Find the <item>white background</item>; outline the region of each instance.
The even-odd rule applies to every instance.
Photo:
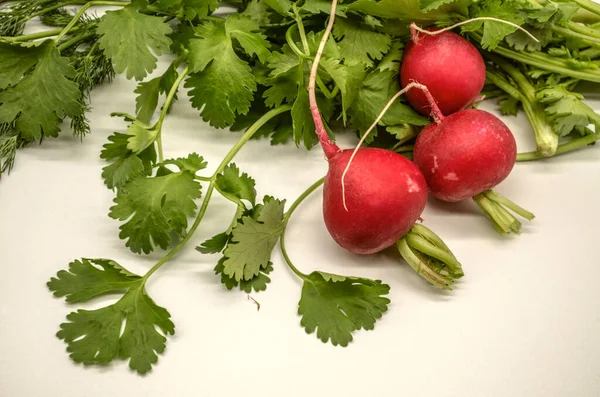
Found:
[[[600,148],[596,147],[543,162],[518,164],[509,178],[496,190],[537,214],[534,222],[525,223],[521,237],[500,237],[471,201],[449,206],[431,200],[424,214],[425,224],[442,236],[463,264],[466,274],[453,293],[438,292],[402,263],[385,254],[364,257],[354,256],[337,247],[322,225],[320,190],[306,201],[293,217],[288,230],[288,251],[298,267],[307,273],[314,269],[381,279],[390,285],[392,305],[373,331],[356,333],[354,342],[347,348],[334,347],[304,333],[296,313],[302,283],[285,267],[278,248],[274,249],[272,281],[266,292],[252,295],[262,304],[259,312],[244,292],[226,290],[212,271],[218,256],[201,256],[193,247],[227,227],[235,208],[215,195],[202,225],[185,249],[151,278],[148,289],[155,302],[169,310],[177,329],[152,372],[142,377],[129,370],[125,361],[117,361],[106,367],[84,367],[71,361],[55,332],[71,310],[102,307],[116,297],[99,298],[88,304],[67,305],[63,299],[53,298],[44,283],[77,257],[110,257],[133,272],[142,274],[164,254],[158,251],[148,257],[133,255],[118,238],[119,223],[106,215],[115,195],[102,184],[99,153],[109,134],[126,129],[123,120],[109,117],[110,111],[134,112],[134,83],[119,76],[112,84],[95,89],[92,99],[92,134],[79,144],[66,129],[60,138],[20,151],[12,174],[0,182],[0,397],[201,396],[524,396],[600,396],[600,253],[598,243],[600,176]],[[234,161],[257,180],[258,195],[270,194],[293,201],[304,189],[326,172],[326,163],[319,149],[309,152],[289,145],[272,147],[265,140],[249,142]],[[209,175],[240,135],[206,126],[181,91],[180,96],[164,126],[165,155],[172,158],[196,151],[209,161]],[[520,151],[533,150],[532,133],[525,117],[503,117],[516,136]],[[599,86],[590,86],[585,93],[594,109],[600,110]],[[166,68],[170,59],[161,59],[156,75]],[[496,111],[495,102],[483,104],[482,109]],[[342,146],[349,147],[356,142],[344,138]]]

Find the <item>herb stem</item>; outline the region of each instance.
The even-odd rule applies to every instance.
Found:
[[[585,34],[581,28],[575,27],[575,29],[571,28],[570,29],[558,26],[553,26],[552,29],[555,32],[566,37],[570,37],[572,38],[579,39],[585,42],[589,45],[596,46],[600,46],[600,38],[597,34],[591,35],[586,30]],[[580,30],[578,31],[574,29]]]
[[[595,14],[600,15],[600,5],[592,1],[588,0],[573,0],[573,2],[577,4],[582,8],[587,10]]]
[[[161,113],[157,122],[154,128],[158,130],[156,139],[158,150],[159,162],[163,162],[164,160],[162,140],[162,125],[169,109],[171,105],[173,99],[181,83],[186,76],[189,72],[189,68],[187,66],[179,75],[171,87],[164,104]]]
[[[559,145],[554,155],[560,155],[572,151],[576,150],[593,143],[600,139],[600,133],[597,133],[574,139],[565,144]],[[526,152],[517,154],[517,162],[521,162],[537,160],[548,158],[547,156],[543,156],[536,152]]]
[[[500,45],[491,50],[495,53],[507,58],[544,70],[583,80],[594,82],[600,82],[600,69],[593,69],[577,70],[569,67],[566,61],[557,58],[540,52],[535,52],[527,53],[520,51],[514,51]],[[473,38],[480,41],[482,37],[476,33],[470,33]]]
[[[297,29],[297,25],[293,25],[287,30],[285,35],[287,44],[289,45],[292,50],[298,57],[302,58],[306,58],[310,56],[310,54],[309,53],[305,53],[301,50],[298,47],[292,37],[293,30]]]
[[[55,36],[61,33],[65,29],[61,28],[49,30],[34,33],[30,34],[11,37],[1,37],[1,39],[12,42],[16,42],[27,41]],[[82,29],[79,27],[73,27],[68,33],[73,33]]]
[[[283,220],[284,228],[280,237],[280,246],[282,254],[288,266],[292,271],[295,274],[300,278],[305,281],[309,281],[308,276],[298,270],[293,264],[287,252],[285,244],[285,234],[290,217],[300,204],[311,194],[319,187],[324,183],[325,176],[314,183],[305,190],[292,204],[288,210],[285,214]]]
[[[294,13],[299,33],[300,38],[303,46],[304,52],[305,53],[309,56],[310,56],[310,50],[306,35],[302,18],[299,13],[297,7],[295,3],[292,4],[292,9]]]
[[[42,15],[46,13],[69,5],[82,4],[86,1],[78,0],[71,0],[73,1],[68,1],[60,3],[54,5],[40,10],[27,16],[27,20],[33,19],[35,17]]]
[[[215,188],[217,175],[222,172],[243,146],[263,125],[276,116],[291,109],[291,105],[283,105],[266,113],[251,126],[246,131],[225,157],[219,165],[212,175],[203,200],[195,220],[185,237],[169,252],[154,265],[143,277],[143,284],[147,281],[152,274],[167,262],[188,243],[200,224],[206,212],[211,197]]]
[[[85,12],[89,8],[93,6],[123,6],[129,4],[124,2],[118,1],[97,0],[93,0],[83,5],[77,13],[71,20],[67,26],[65,26],[56,39],[57,43],[64,35],[68,33],[70,29],[74,27],[74,26]]]
[[[73,38],[67,40],[60,44],[57,48],[59,52],[61,52],[78,43],[86,39],[95,35],[95,32],[89,32],[82,35],[73,37]]]

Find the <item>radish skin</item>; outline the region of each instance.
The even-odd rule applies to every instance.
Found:
[[[417,82],[427,87],[435,100],[443,115],[448,115],[467,107],[475,101],[484,86],[486,78],[486,70],[484,61],[478,50],[470,43],[459,35],[449,31],[434,35],[423,34],[413,31],[412,37],[406,47],[401,65],[400,76],[401,87],[405,87],[412,82]],[[412,107],[423,115],[429,115],[432,109],[426,96],[420,90],[410,90],[406,95],[407,100]]]

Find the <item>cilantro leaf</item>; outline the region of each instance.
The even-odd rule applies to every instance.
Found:
[[[252,20],[262,25],[270,23],[271,19],[271,9],[264,0],[251,0],[247,3],[246,7],[240,14],[248,17]]]
[[[0,123],[12,123],[16,118],[15,126],[17,130],[21,132],[21,137],[26,140],[38,140],[45,136],[57,136],[60,130],[59,123],[65,116],[75,116],[81,113],[81,94],[76,83],[71,80],[75,73],[67,58],[61,56],[51,40],[47,40],[38,47],[39,60],[33,71],[25,76],[16,84],[0,92]],[[9,76],[10,82],[15,82],[15,75]],[[31,64],[30,58],[22,60]],[[9,85],[3,82],[3,86]]]
[[[193,20],[197,17],[204,17],[212,13],[219,5],[220,0],[158,0],[155,4],[150,5],[149,9],[154,10],[161,11],[166,14],[174,16],[180,20]]]
[[[139,95],[136,98],[136,115],[138,119],[144,123],[150,123],[153,115],[158,104],[160,89],[161,77],[157,77],[145,82],[141,82],[133,92]]]
[[[373,63],[373,59],[381,59],[388,50],[391,43],[390,37],[384,34],[373,31],[359,22],[348,19],[341,18],[337,19],[332,33],[339,42],[338,44],[342,58],[347,65],[353,65],[359,63],[363,63],[370,67]]]
[[[290,0],[263,0],[267,5],[278,13],[283,16],[289,16],[290,12],[289,11],[291,7],[291,3],[292,4]]]
[[[141,152],[147,148],[154,143],[158,135],[159,129],[153,128],[138,120],[134,120],[129,126],[127,130],[128,140],[127,148],[136,154]]]
[[[501,113],[504,115],[510,115],[517,116],[519,109],[519,101],[513,97],[508,95],[506,95],[501,97],[499,101]]]
[[[356,98],[348,111],[351,125],[358,130],[362,134],[367,130],[393,95],[399,90],[399,85],[396,72],[389,70],[381,71],[375,70],[368,74],[360,86],[354,88],[357,90]],[[391,106],[386,114],[381,121],[380,125],[392,125],[401,124],[426,125],[430,122],[428,119],[418,114],[409,106],[397,101]],[[374,129],[366,140],[368,143],[372,142],[376,135]]]
[[[306,0],[299,10],[311,14],[317,14],[322,13],[329,14],[331,10],[331,2],[324,0]],[[346,10],[348,6],[344,4],[337,4],[335,13],[337,16],[346,17]]]
[[[539,42],[534,41],[530,36],[519,30],[515,31],[504,38],[509,45],[517,50],[521,51],[525,50],[530,51],[539,51],[551,41],[552,37],[552,30],[548,27],[542,29],[531,27],[527,27],[528,32],[535,36]]]
[[[66,296],[66,302],[76,302],[85,301],[102,294],[110,292],[120,291],[140,283],[140,277],[128,271],[113,261],[104,259],[90,259],[84,258],[81,260],[76,260],[70,263],[68,271],[62,270],[58,272],[56,278],[54,277],[47,283],[48,287],[53,291],[55,296],[60,297]],[[102,270],[97,269],[98,265]]]
[[[575,130],[581,133],[589,133],[587,127],[591,124],[595,125],[596,131],[600,131],[600,115],[598,114],[586,104],[582,102],[583,96],[577,93],[568,91],[564,86],[560,85],[539,90],[536,94],[536,98],[542,103],[547,104],[545,111],[549,116],[555,131],[559,136],[566,136]]]
[[[223,172],[217,175],[216,184],[220,192],[233,197],[239,200],[246,200],[250,202],[253,207],[256,199],[255,180],[246,173],[240,173],[239,169],[235,163],[232,163],[224,168]]]
[[[202,156],[200,156],[196,153],[189,153],[188,157],[182,158],[170,159],[163,162],[162,164],[171,164],[176,166],[182,171],[188,171],[193,174],[202,169],[206,169],[207,163]]]
[[[47,49],[46,45],[36,46],[22,46],[18,44],[13,44],[0,42],[0,90],[16,84],[20,81],[29,69],[35,65],[44,56]]]
[[[229,290],[231,290],[239,285],[240,290],[250,294],[253,290],[257,292],[266,290],[267,285],[270,281],[268,275],[273,269],[272,263],[268,261],[266,267],[260,269],[260,272],[255,276],[248,280],[241,280],[237,281],[233,278],[223,273],[226,257],[222,257],[214,268],[215,274],[221,276],[221,283]]]
[[[457,0],[419,0],[419,5],[420,9],[424,12],[428,12],[429,11],[434,10],[445,4],[448,4],[453,2]]]
[[[109,189],[121,189],[127,182],[138,177],[150,175],[152,170],[153,165],[156,161],[156,151],[154,145],[150,145],[144,150],[138,154],[128,149],[128,143],[129,135],[120,133],[116,133],[108,137],[109,143],[104,145],[100,157],[105,160],[112,163],[103,168],[102,176],[106,184]]]
[[[155,304],[144,288],[145,280],[141,277],[128,271],[112,260],[102,259],[84,259],[72,262],[69,266],[69,271],[60,271],[47,284],[55,296],[66,296],[67,302],[82,302],[108,292],[125,291],[123,297],[113,304],[96,310],[78,310],[69,314],[65,323],[61,324],[56,336],[67,343],[67,350],[74,361],[88,365],[108,363],[116,358],[129,359],[129,367],[141,374],[148,372],[164,350],[166,339],[164,335],[174,334],[174,325],[167,310]],[[121,336],[123,321],[126,326]],[[157,331],[157,327],[161,330],[162,334]]]
[[[194,107],[201,110],[202,118],[213,126],[219,128],[226,127],[234,122],[236,114],[244,114],[248,112],[253,97],[253,93],[257,88],[255,80],[248,63],[239,58],[233,47],[232,39],[236,39],[248,55],[256,54],[259,60],[266,60],[270,54],[267,48],[268,44],[263,35],[255,32],[259,28],[256,22],[238,14],[227,17],[224,23],[217,23],[209,22],[197,28],[197,34],[202,38],[190,40],[190,67],[193,73],[186,81],[185,86],[191,89],[189,93]]]
[[[521,26],[525,21],[518,11],[519,11],[513,2],[509,1],[495,0],[485,0],[472,6],[471,13],[473,17],[492,17],[515,23]],[[481,44],[484,49],[491,50],[495,48],[506,36],[516,31],[517,28],[507,24],[494,21],[485,20],[487,21],[475,21],[463,26],[462,32],[479,30],[483,25],[483,35],[481,40]]]
[[[110,210],[109,216],[115,220],[126,221],[120,228],[120,239],[127,239],[126,246],[136,253],[143,252],[147,254],[153,251],[155,246],[165,249],[169,247],[172,233],[181,237],[185,236],[188,223],[186,217],[194,215],[197,207],[194,200],[201,197],[201,185],[194,180],[194,176],[189,170],[160,176],[135,179],[125,185],[114,200],[115,204]]]
[[[98,24],[97,31],[100,36],[98,43],[108,57],[112,59],[115,71],[119,73],[126,72],[127,79],[135,78],[137,80],[141,80],[149,73],[155,69],[157,59],[154,54],[159,56],[168,51],[172,42],[168,35],[173,31],[163,18],[142,14],[134,6],[130,5],[116,11],[107,11]]]
[[[224,252],[225,257],[223,273],[236,281],[249,280],[258,275],[261,268],[266,268],[272,251],[284,228],[283,215],[285,200],[281,201],[267,196],[264,200],[264,205],[257,208],[253,217],[245,215],[233,230],[231,240]]]
[[[322,66],[332,78],[340,89],[342,96],[342,112],[344,123],[346,120],[346,111],[354,101],[358,93],[356,89],[366,77],[366,71],[363,64],[358,63],[352,66],[343,65],[332,59],[323,59]]]
[[[222,252],[226,246],[230,238],[229,234],[225,233],[220,233],[203,242],[200,246],[196,247],[196,250],[204,254],[214,254]]]
[[[362,278],[340,276],[316,271],[308,275],[304,282],[298,312],[302,316],[301,324],[309,334],[316,331],[317,337],[324,342],[330,341],[334,345],[346,346],[353,340],[352,332],[361,329],[370,330],[374,329],[375,322],[386,312],[390,300],[382,296],[389,294],[389,286],[378,281]]]

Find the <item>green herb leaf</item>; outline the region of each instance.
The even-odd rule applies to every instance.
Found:
[[[583,96],[577,93],[568,91],[564,86],[560,85],[539,90],[536,94],[537,99],[542,103],[547,104],[545,110],[553,124],[554,130],[559,136],[565,136],[569,134],[574,130],[581,133],[587,133],[591,132],[587,127],[592,124],[596,127],[596,131],[600,131],[600,115],[598,114],[586,104],[582,102]]]
[[[174,334],[174,325],[167,310],[155,304],[145,291],[143,278],[130,272],[112,260],[102,259],[84,259],[70,263],[68,271],[61,271],[48,282],[48,287],[57,296],[66,296],[68,302],[82,302],[108,292],[125,291],[124,296],[114,304],[95,310],[79,310],[66,316],[68,321],[60,325],[57,337],[64,340],[68,345],[67,350],[74,361],[89,365],[109,363],[116,358],[129,359],[129,367],[141,374],[148,372],[157,361],[158,355],[164,351],[166,339],[164,335]],[[126,325],[121,336],[121,329],[124,321]],[[158,332],[156,327],[163,333]]]
[[[499,101],[501,113],[504,115],[510,115],[517,116],[519,109],[519,101],[511,96],[507,95],[502,97]]]
[[[168,35],[173,32],[169,25],[162,18],[139,13],[134,6],[130,5],[116,11],[107,11],[98,24],[97,30],[100,37],[98,43],[108,57],[112,59],[115,71],[119,73],[126,72],[127,79],[135,78],[137,80],[141,80],[149,73],[155,69],[157,59],[154,54],[159,56],[168,51],[171,41]]]
[[[189,153],[188,157],[182,158],[170,159],[163,162],[163,164],[171,164],[176,166],[182,171],[188,171],[193,174],[197,173],[200,169],[206,169],[207,163],[204,158],[196,153]]]
[[[48,45],[32,46],[24,46],[17,44],[13,44],[0,42],[0,90],[1,90],[18,83],[30,68],[37,64],[40,59],[47,54]]]
[[[217,264],[215,268],[215,274],[221,276],[221,283],[225,285],[228,290],[231,290],[239,285],[240,290],[250,294],[253,290],[257,292],[266,290],[267,285],[270,281],[268,275],[273,269],[272,263],[268,261],[266,267],[260,269],[260,272],[249,280],[241,280],[237,281],[233,278],[223,273],[224,269],[224,263],[227,257],[223,257]]]
[[[485,0],[472,6],[471,13],[473,17],[492,17],[515,23],[521,26],[525,21],[521,16],[518,9],[513,2],[509,1],[495,0]],[[478,30],[483,24],[483,35],[481,40],[481,44],[484,49],[491,50],[498,46],[503,39],[508,35],[516,31],[517,28],[507,24],[499,22],[486,20],[487,21],[475,21],[463,26],[463,32]]]
[[[356,98],[348,111],[351,124],[354,128],[358,129],[361,135],[368,129],[380,113],[389,100],[399,89],[399,84],[396,71],[387,70],[382,72],[375,70],[367,75],[361,86],[355,88],[357,91]],[[426,125],[430,122],[428,119],[418,114],[410,107],[398,101],[391,106],[386,114],[381,121],[380,125],[392,125],[401,124]],[[376,135],[376,130],[374,130],[365,141],[368,143],[372,142]]]
[[[368,66],[373,66],[373,59],[377,60],[382,58],[389,48],[391,43],[390,37],[384,34],[376,32],[363,25],[359,22],[348,19],[338,18],[333,30],[334,37],[340,42],[338,43],[342,58],[347,65],[354,65],[358,63],[362,63]]]
[[[190,40],[190,66],[193,73],[186,81],[185,86],[191,88],[192,105],[198,109],[202,109],[202,118],[214,127],[223,128],[233,123],[236,114],[244,114],[248,112],[253,97],[253,93],[257,88],[255,80],[248,63],[239,58],[233,47],[232,39],[236,39],[247,54],[251,56],[255,54],[261,61],[267,59],[270,54],[267,48],[268,44],[263,35],[255,32],[260,28],[254,21],[240,15],[232,15],[227,18],[224,23],[217,23],[209,22],[197,28],[197,34],[202,38]]]
[[[38,140],[45,136],[57,136],[60,130],[59,123],[66,116],[74,116],[81,113],[81,94],[76,83],[71,80],[75,73],[67,58],[61,56],[50,39],[40,45],[35,56],[39,55],[39,59],[33,71],[25,76],[15,85],[11,86],[0,92],[0,123],[15,123],[16,130],[20,132],[23,139],[28,140]],[[15,83],[17,73],[10,73],[9,78],[9,83]],[[22,61],[32,64],[32,55]],[[9,86],[5,81],[0,85]]]
[[[174,16],[180,20],[189,20],[191,21],[198,17],[204,17],[210,14],[218,8],[220,0],[159,0],[155,3],[150,5],[148,9],[160,11],[165,14]]]
[[[218,188],[220,192],[229,195],[238,200],[248,200],[254,207],[256,199],[255,180],[246,173],[242,173],[241,172],[234,162],[225,167],[222,173],[217,175],[216,182]]]
[[[71,303],[85,301],[97,296],[107,293],[121,291],[140,283],[140,277],[126,270],[112,260],[100,259],[90,259],[84,258],[81,260],[76,260],[70,263],[68,271],[62,270],[58,272],[56,277],[51,278],[47,285],[53,291],[55,296],[60,297],[66,296],[66,301]],[[98,269],[100,266],[102,270]]]
[[[265,269],[270,259],[271,253],[283,230],[283,213],[285,202],[266,196],[264,200],[264,205],[259,207],[254,217],[244,216],[233,230],[231,241],[223,253],[227,258],[223,264],[223,273],[236,281],[245,280],[250,280],[259,274],[261,268]]]
[[[453,2],[457,0],[419,0],[419,4],[420,8],[423,12],[426,12],[437,9],[441,6],[445,4],[448,4]]]
[[[120,227],[120,238],[127,240],[126,246],[136,253],[151,253],[157,245],[163,250],[169,247],[172,233],[181,237],[185,236],[188,223],[187,217],[195,214],[197,207],[194,200],[201,197],[201,185],[194,180],[194,176],[189,170],[160,176],[134,179],[123,188],[114,200],[115,204],[110,210],[109,216],[114,219],[127,222]]]
[[[316,331],[317,337],[324,342],[330,341],[334,345],[346,346],[353,340],[352,333],[361,329],[370,330],[374,329],[375,322],[386,312],[390,300],[382,296],[389,294],[389,286],[378,281],[363,278],[347,277],[314,271],[304,282],[298,312],[302,316],[301,324],[309,334]]]
[[[128,182],[138,177],[150,175],[154,164],[156,161],[156,151],[154,145],[150,145],[144,150],[138,154],[128,149],[128,143],[129,135],[120,133],[116,133],[108,137],[109,143],[105,144],[100,156],[103,159],[111,163],[103,168],[102,176],[106,184],[109,189],[120,189]]]
[[[274,10],[281,15],[285,16],[289,16],[289,11],[291,7],[291,3],[292,4],[290,0],[262,0]]]
[[[230,238],[229,234],[225,233],[220,233],[203,242],[199,247],[196,247],[196,250],[204,254],[214,254],[222,252],[226,246]]]

